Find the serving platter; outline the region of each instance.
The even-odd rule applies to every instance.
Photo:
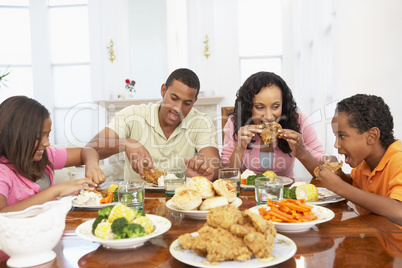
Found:
[[[293,183],[294,182],[293,179],[287,177],[283,177],[279,176],[278,177],[283,179],[283,185],[285,186]],[[255,187],[256,186],[252,185],[241,184],[240,187],[246,189],[254,189]]]
[[[316,225],[322,223],[329,221],[334,218],[335,215],[333,211],[327,208],[320,206],[313,205],[313,207],[311,210],[314,214],[318,216],[318,219],[313,221],[305,222],[294,223],[278,222],[272,221],[272,222],[279,233],[280,232],[293,233],[304,232]],[[262,207],[268,211],[271,208],[266,205],[260,205],[250,208],[249,210],[254,213],[260,215],[258,209]]]
[[[226,267],[240,267],[255,268],[272,266],[280,263],[284,262],[294,256],[297,250],[296,244],[289,238],[281,234],[277,234],[275,238],[273,251],[270,258],[253,258],[247,261],[242,262],[238,261],[209,262],[206,257],[202,257],[192,252],[192,250],[186,250],[182,248],[177,239],[171,244],[169,249],[172,256],[176,259],[186,264],[191,265],[197,267],[215,267],[219,268]],[[198,233],[194,233],[195,236]]]
[[[148,240],[152,238],[160,235],[164,233],[169,230],[171,226],[171,222],[167,219],[163,217],[155,215],[149,214],[145,215],[152,221],[155,226],[155,230],[151,233],[142,237],[131,238],[123,239],[110,240],[99,238],[92,234],[92,225],[95,219],[90,220],[83,223],[76,228],[75,232],[77,236],[85,240],[99,243],[106,248],[115,249],[125,249],[134,248],[138,247],[142,245]]]
[[[177,209],[172,205],[171,200],[170,200],[166,202],[166,206],[170,209],[174,211],[182,213],[186,216],[193,219],[202,220],[206,220],[208,212],[209,211],[205,211],[195,210],[185,211]],[[236,197],[236,199],[231,203],[229,204],[232,204],[238,207],[242,204],[242,200],[240,198]]]

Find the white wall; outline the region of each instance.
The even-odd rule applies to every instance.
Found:
[[[352,1],[336,1],[336,52],[334,69],[336,85],[335,98],[341,99],[357,93],[364,93],[382,96],[389,106],[394,117],[395,137],[402,138],[402,121],[401,117],[402,111],[401,98],[402,74],[402,33],[401,29],[402,21],[402,1],[396,0],[356,0]]]

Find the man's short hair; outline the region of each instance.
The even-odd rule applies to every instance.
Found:
[[[198,77],[192,70],[185,68],[179,68],[181,69],[177,69],[170,74],[166,81],[166,86],[167,90],[169,87],[173,82],[173,80],[177,80],[183,83],[189,87],[197,90],[197,96],[196,94],[197,97],[200,89],[200,82]]]

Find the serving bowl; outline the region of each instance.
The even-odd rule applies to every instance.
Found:
[[[313,205],[311,211],[318,216],[317,220],[307,222],[293,223],[278,222],[272,221],[275,226],[276,230],[279,232],[289,233],[293,233],[304,232],[311,228],[317,224],[323,223],[331,220],[335,215],[333,211],[327,208],[320,206]],[[262,207],[267,210],[271,208],[266,205],[260,205],[250,208],[249,210],[254,213],[260,215],[258,209]]]
[[[180,210],[176,208],[172,205],[171,200],[169,200],[168,202],[167,200],[166,206],[170,209],[174,211],[182,213],[189,218],[195,219],[198,220],[205,220],[207,219],[208,209],[207,211],[193,210],[183,211],[185,210]],[[242,200],[240,198],[236,197],[235,199],[231,204],[236,205],[234,206],[238,207],[242,204]]]
[[[155,215],[149,214],[145,215],[152,221],[155,226],[155,230],[151,233],[147,235],[141,237],[121,239],[112,240],[104,239],[95,236],[92,232],[92,225],[95,219],[90,220],[83,223],[76,228],[75,232],[77,236],[85,240],[99,243],[106,248],[117,249],[123,249],[136,248],[143,245],[147,241],[152,238],[160,235],[164,233],[169,230],[171,226],[171,222],[167,219],[163,217]]]
[[[51,201],[40,205],[31,206],[22,211],[14,212],[0,213],[0,250],[2,250],[10,257],[7,261],[7,265],[11,267],[25,267],[37,265],[51,261],[56,257],[56,253],[52,249],[57,245],[64,231],[66,215],[71,208],[71,203],[56,201]]]

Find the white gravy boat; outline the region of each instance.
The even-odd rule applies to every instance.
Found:
[[[0,250],[2,250],[10,257],[7,261],[7,265],[13,267],[25,267],[37,265],[53,260],[57,254],[52,250],[58,243],[64,231],[66,215],[71,208],[71,203],[56,201],[51,201],[40,205],[32,206],[22,211],[14,212],[0,213]]]

